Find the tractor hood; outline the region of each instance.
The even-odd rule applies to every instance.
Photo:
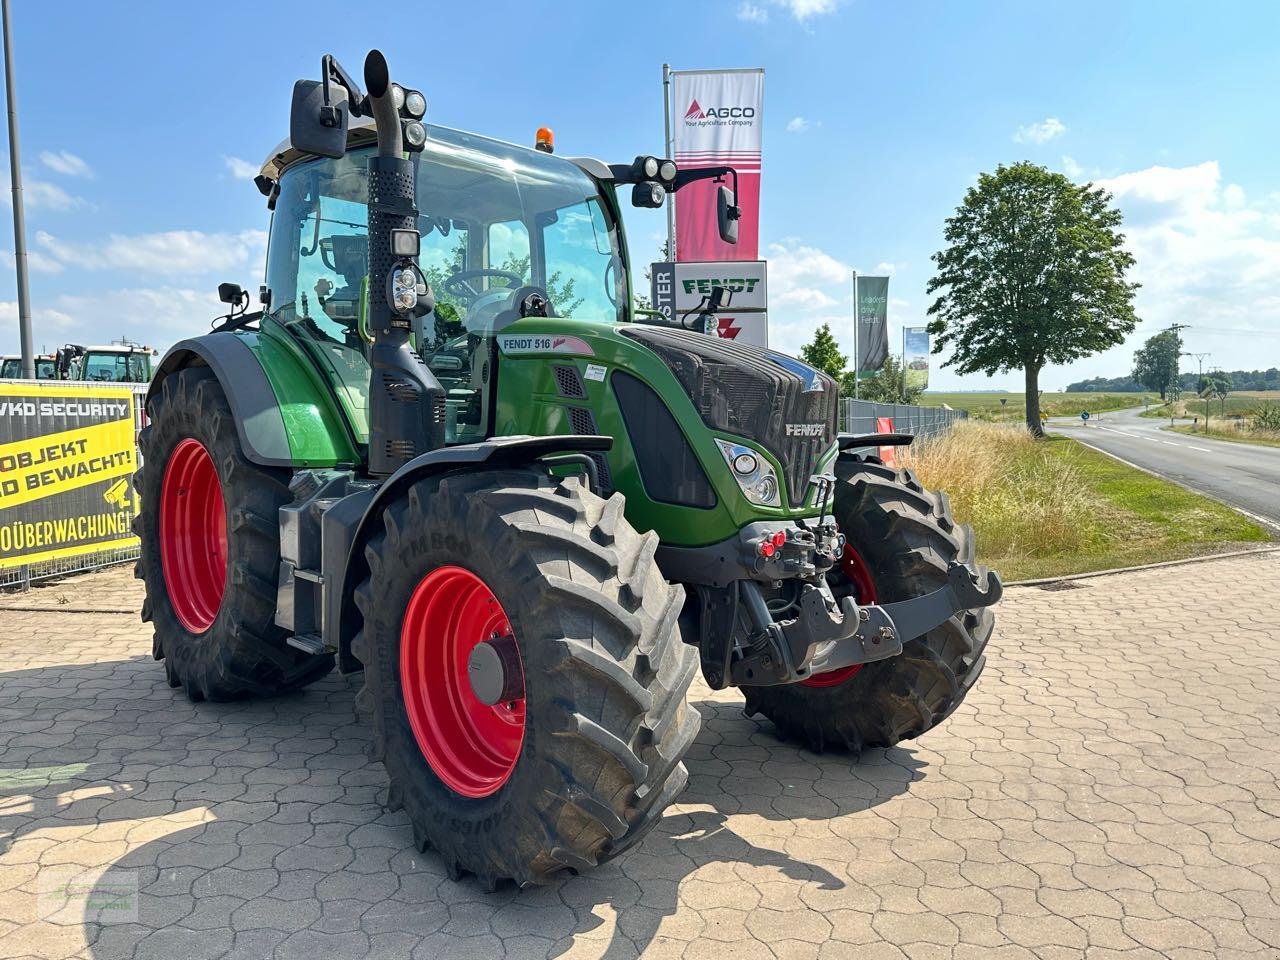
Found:
[[[631,326],[621,332],[652,349],[675,375],[708,428],[758,442],[777,457],[783,467],[787,488],[794,500],[801,500],[817,465],[836,438],[838,386],[833,378],[789,356],[690,331],[654,326]]]

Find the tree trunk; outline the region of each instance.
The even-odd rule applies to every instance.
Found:
[[[1039,389],[1038,382],[1039,366],[1029,366],[1025,367],[1025,395],[1026,425],[1033,437],[1041,438],[1045,435],[1041,421]]]

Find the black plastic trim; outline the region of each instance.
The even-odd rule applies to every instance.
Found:
[[[866,447],[891,446],[909,446],[915,438],[913,434],[893,432],[858,434],[841,433],[836,436],[840,451]]]

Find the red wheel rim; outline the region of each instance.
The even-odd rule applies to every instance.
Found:
[[[401,633],[400,674],[406,712],[417,743],[432,770],[451,789],[464,797],[479,798],[491,795],[507,782],[517,763],[524,738],[526,710],[524,698],[488,706],[475,695],[468,676],[468,658],[474,646],[493,637],[512,635],[511,625],[499,601],[481,578],[459,566],[444,566],[426,575],[414,590],[404,616]]]
[[[876,599],[876,593],[869,569],[861,556],[847,541],[839,564],[842,572],[852,586],[854,599],[861,604],[874,603]],[[805,686],[819,688],[838,686],[856,675],[864,665],[858,664],[811,676],[800,682]]]
[[[185,438],[175,447],[167,464],[162,485],[159,521],[159,541],[163,573],[171,608],[187,631],[198,634],[208,630],[217,616],[225,591],[228,564],[227,531],[224,499],[216,468],[208,450],[195,438]]]

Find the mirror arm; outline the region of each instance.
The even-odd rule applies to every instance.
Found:
[[[370,116],[371,112],[367,109],[367,99],[357,83],[331,54],[325,54],[322,58],[321,71],[324,105],[330,107],[330,83],[334,82],[344,87],[348,93],[348,110],[354,116]]]
[[[674,183],[674,190],[677,191],[689,183],[709,179],[720,180],[727,176],[732,177],[734,196],[738,196],[738,175],[736,169],[730,166],[711,167],[679,170]]]

